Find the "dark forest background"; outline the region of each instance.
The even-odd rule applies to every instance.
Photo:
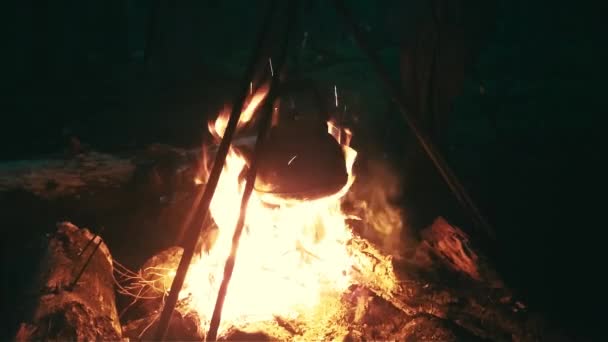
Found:
[[[453,107],[444,153],[485,214],[496,227],[500,244],[497,263],[507,282],[518,289],[531,305],[577,336],[589,336],[602,329],[603,265],[604,197],[601,188],[603,156],[601,116],[605,115],[605,79],[599,74],[605,59],[605,41],[602,18],[605,12],[587,5],[512,1],[499,1],[487,32],[482,32],[484,43]],[[45,1],[24,0],[3,2],[4,23],[1,120],[0,125],[0,161],[26,159],[64,152],[73,136],[93,149],[111,152],[122,151],[158,142],[184,147],[200,145],[209,116],[232,99],[264,8],[253,1],[213,1],[79,0]],[[358,120],[355,143],[386,156],[398,165],[404,164],[402,136],[409,134],[361,54],[351,42],[330,7],[315,1],[300,15],[300,31],[309,34],[300,70],[326,87],[335,83]],[[376,49],[398,80],[399,49],[403,39],[411,31],[420,1],[352,1],[347,1]],[[484,18],[485,13],[476,10],[474,2],[461,1],[472,18]],[[3,227],[4,236],[10,237],[10,227]]]

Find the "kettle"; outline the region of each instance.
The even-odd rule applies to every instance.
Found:
[[[312,200],[331,195],[339,191],[348,182],[348,177],[343,149],[336,139],[328,133],[327,119],[329,115],[325,110],[319,95],[313,86],[305,83],[295,84],[284,84],[278,96],[280,104],[275,114],[276,118],[260,150],[258,171],[254,188],[264,201]]]

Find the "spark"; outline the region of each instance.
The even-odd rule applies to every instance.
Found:
[[[294,155],[288,162],[287,164],[290,165],[293,161],[294,160],[297,158],[297,155]]]
[[[295,103],[293,97],[289,96],[291,97],[289,98],[290,100],[291,109],[295,109]]]
[[[273,66],[272,64],[272,60],[273,59],[269,58],[269,63],[271,74],[271,76],[274,76]]]
[[[254,94],[253,93],[253,82],[250,82],[250,95]]]
[[[301,48],[305,48],[307,41],[308,36],[308,32],[304,32],[304,36],[301,46]]]
[[[339,105],[338,101],[337,88],[335,84],[334,87],[334,92],[335,102],[335,106],[337,109]]]

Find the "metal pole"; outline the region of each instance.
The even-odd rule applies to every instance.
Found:
[[[259,129],[252,159],[247,175],[245,187],[242,198],[239,216],[233,236],[230,254],[225,264],[224,273],[224,277],[219,289],[209,329],[206,337],[206,341],[216,341],[219,327],[221,320],[221,315],[229,284],[231,279],[235,264],[240,238],[245,225],[247,206],[255,184],[260,153],[263,147],[264,141],[271,126],[274,103],[277,95],[280,84],[280,78],[284,68],[288,45],[289,34],[293,27],[293,16],[296,11],[296,1],[289,1],[287,27],[284,33],[281,50],[275,64],[277,70],[272,77],[269,91],[261,113],[262,117],[259,123]]]
[[[247,175],[245,188],[242,197],[239,216],[232,240],[232,245],[229,257],[226,261],[224,269],[224,276],[218,292],[216,302],[210,323],[210,325],[205,341],[216,341],[221,317],[222,310],[228,287],[231,278],[235,263],[240,237],[244,228],[248,203],[251,196],[257,173],[257,169],[259,150],[270,125],[270,122],[268,113],[272,114],[272,109],[267,111],[266,107],[271,107],[276,94],[271,85],[271,89],[268,93],[266,103],[271,104],[264,108],[263,116],[259,122],[260,128],[257,138],[252,161]],[[274,83],[277,76],[272,77]]]
[[[90,246],[95,239],[97,237],[105,230],[105,226],[102,226],[98,233],[94,234],[94,235],[87,243],[79,253],[78,256],[80,257]]]
[[[455,175],[430,141],[420,129],[416,121],[409,114],[399,92],[390,79],[381,62],[364,39],[359,29],[353,19],[343,0],[334,0],[334,6],[337,12],[342,18],[357,44],[370,61],[386,90],[389,94],[391,98],[397,105],[406,122],[414,133],[417,139],[437,169],[444,180],[459,202],[470,215],[476,225],[481,228],[491,240],[495,240],[495,235],[494,230],[484,218]]]
[[[237,253],[247,214],[247,206],[253,190],[257,173],[260,153],[263,147],[265,139],[272,123],[272,115],[274,107],[274,103],[277,96],[281,75],[284,68],[289,42],[289,35],[293,27],[294,17],[297,7],[296,5],[297,1],[290,1],[288,9],[287,26],[283,36],[281,50],[275,64],[277,70],[272,77],[268,94],[261,113],[262,117],[259,123],[259,129],[254,151],[247,177],[243,194],[239,216],[232,238],[232,247],[224,268],[224,277],[220,286],[208,331],[205,341],[216,341],[222,315],[222,310],[234,268]]]
[[[72,291],[87,268],[92,260],[93,257],[97,251],[103,241],[103,240],[100,236],[98,240],[98,241],[95,245],[92,251],[81,268],[79,270],[77,274],[73,280],[67,287],[67,291]],[[97,237],[99,237],[96,235],[91,241]]]
[[[264,42],[267,38],[271,22],[276,6],[276,0],[272,0],[270,4],[261,29],[254,47],[251,58],[233,105],[231,114],[223,137],[217,152],[211,172],[200,201],[195,201],[196,208],[185,223],[187,227],[184,251],[177,270],[168,296],[160,316],[155,340],[160,341],[165,339],[171,318],[191,262],[202,225],[207,216],[210,203],[212,199],[228,153],[232,138],[235,132],[245,100],[249,92],[250,81],[253,76],[257,62]]]

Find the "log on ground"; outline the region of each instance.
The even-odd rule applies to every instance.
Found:
[[[438,219],[423,235],[414,259],[407,262],[386,255],[369,241],[355,235],[347,246],[357,265],[353,272],[355,283],[342,297],[318,310],[335,313],[315,316],[320,322],[305,322],[307,318],[291,320],[278,317],[270,321],[249,323],[245,326],[232,328],[221,337],[227,341],[252,338],[272,340],[343,339],[356,341],[365,340],[428,340],[447,341],[470,340],[497,340],[530,341],[548,337],[544,327],[511,292],[508,288],[504,287],[489,263],[470,244],[459,229],[450,225],[444,219]],[[162,268],[176,268],[179,260],[175,249],[169,249],[150,259],[159,261]],[[143,327],[154,323],[149,319],[127,323],[130,331],[139,333],[128,336],[135,339],[145,337],[140,333]],[[161,303],[159,299],[155,304],[149,301],[141,305],[150,313],[159,308]],[[192,317],[176,317],[184,322],[175,322],[176,326],[192,326]],[[192,338],[200,338],[205,334],[191,329]],[[423,273],[415,268],[425,269]],[[175,335],[176,339],[185,335]]]
[[[86,229],[81,229],[69,223],[59,223],[56,234],[51,237],[46,254],[41,264],[38,283],[36,287],[40,294],[30,321],[22,323],[16,337],[17,340],[27,341],[36,340],[68,340],[72,341],[113,340],[121,340],[122,334],[115,303],[112,257],[106,245],[102,242],[97,249],[95,247],[99,237],[89,243],[94,236]],[[88,258],[95,249],[88,265],[77,282],[73,282]]]
[[[448,320],[481,338],[495,340],[531,341],[540,340],[556,332],[536,315],[528,311],[526,305],[516,298],[511,290],[505,286],[486,258],[478,253],[461,230],[448,224],[444,219],[439,218],[421,233],[423,238],[412,260],[399,260],[384,254],[368,241],[355,236],[349,244],[349,249],[357,261],[358,268],[355,274],[358,282],[409,316],[428,315]]]

